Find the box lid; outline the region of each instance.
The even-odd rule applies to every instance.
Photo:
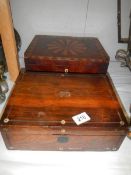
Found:
[[[91,120],[80,125],[80,127],[95,127],[106,128],[115,127],[122,128],[127,126],[127,122],[118,100],[109,81],[108,76],[104,75],[74,74],[48,73],[23,72],[20,75],[16,83],[15,87],[9,100],[6,108],[1,120],[1,125],[4,126],[12,125],[31,126],[70,126],[77,127],[76,123],[73,121],[72,116],[85,112],[90,116]]]
[[[107,71],[108,66],[109,62],[109,57],[98,39],[93,37],[82,37],[60,36],[56,36],[40,35],[36,35],[25,52],[24,56],[25,60],[25,64],[26,70],[37,71],[47,71],[60,72],[64,72],[64,69],[68,69],[68,72],[89,73],[106,73]]]

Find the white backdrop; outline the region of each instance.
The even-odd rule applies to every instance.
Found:
[[[60,35],[83,36],[94,36],[99,38],[110,57],[113,59],[118,48],[127,48],[126,44],[118,44],[117,41],[117,0],[21,0],[23,1],[17,0],[10,0],[13,18],[15,28],[17,29],[21,36],[22,40],[22,48],[19,54],[22,59],[25,50],[31,41],[35,34],[43,34]],[[122,33],[123,37],[127,37],[129,28],[129,13],[131,5],[131,0],[122,0]]]
[[[20,52],[20,58],[23,59],[23,53],[35,34],[51,34],[66,35],[89,36],[94,36],[98,37],[112,59],[114,59],[115,52],[119,48],[126,48],[126,45],[120,44],[117,43],[117,19],[116,4],[117,0],[42,0],[10,0],[15,28],[17,29],[21,36],[22,40],[22,48]],[[0,134],[0,175],[45,175],[50,175],[54,174],[61,175],[73,174],[78,175],[85,175],[89,174],[98,175],[131,175],[131,140],[126,138],[118,151],[114,152],[56,152],[34,151],[10,151],[6,149]],[[129,107],[131,96],[131,74],[127,68],[120,68],[119,64],[114,62],[110,64],[109,71],[116,85],[118,91],[122,98],[128,113],[129,113]],[[123,36],[127,37],[129,25],[128,24],[129,9],[131,6],[131,0],[122,0],[123,8],[123,31],[122,29]],[[87,8],[87,3],[88,5],[88,11]],[[86,13],[87,15],[87,21],[86,18]]]

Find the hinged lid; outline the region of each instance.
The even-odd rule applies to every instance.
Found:
[[[109,57],[106,52],[97,38],[89,37],[80,37],[58,36],[36,35],[30,44],[26,51],[24,56],[25,60],[25,64],[26,70],[34,71],[65,72],[65,70],[69,72],[84,73],[106,73],[107,71],[108,66],[109,62]]]
[[[1,126],[12,125],[22,125],[49,126],[69,126],[78,127],[71,117],[80,113],[85,112],[90,116],[91,120],[79,126],[107,128],[111,127],[120,128],[127,126],[127,122],[119,103],[114,92],[107,76],[105,75],[92,75],[78,74],[42,73],[26,72],[22,72],[17,81],[14,89],[1,120]]]

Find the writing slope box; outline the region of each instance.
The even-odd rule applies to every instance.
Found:
[[[16,83],[13,91],[10,97],[4,113],[0,121],[1,133],[7,148],[15,150],[55,150],[80,151],[84,150],[91,151],[103,151],[118,150],[126,135],[128,126],[126,118],[122,108],[107,74],[79,74],[59,73],[21,72]],[[84,112],[90,117],[90,120],[78,125],[74,121],[71,117]]]
[[[107,71],[108,66],[109,62],[109,57],[105,51],[101,44],[97,38],[85,37],[78,37],[58,36],[57,36],[36,35],[27,49],[24,55],[25,60],[25,64],[26,70],[33,71],[57,72],[61,72],[80,73],[106,73]]]

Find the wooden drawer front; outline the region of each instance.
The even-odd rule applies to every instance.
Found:
[[[67,150],[72,151],[79,150],[77,151],[83,150],[102,151],[117,150],[122,142],[124,138],[124,136],[103,136],[105,135],[96,136],[88,135],[88,136],[68,135],[53,135],[33,134],[21,134],[13,133],[13,136],[9,131],[8,133],[2,132],[2,135],[5,141],[6,145],[8,149],[25,150]]]

